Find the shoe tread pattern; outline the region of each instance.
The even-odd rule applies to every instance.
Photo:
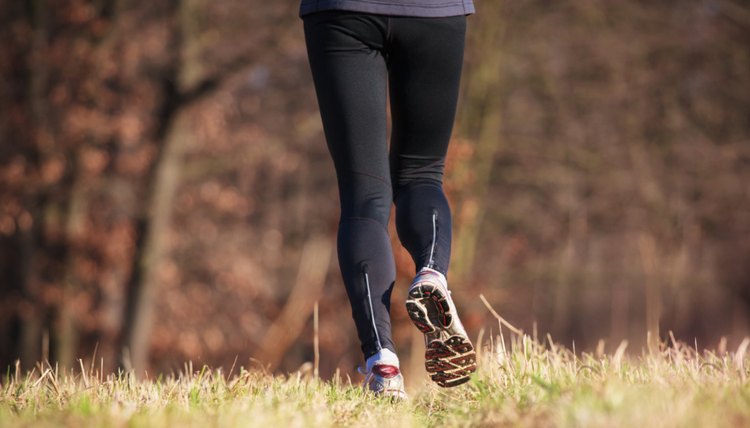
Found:
[[[425,367],[432,380],[442,387],[451,387],[460,385],[470,380],[470,375],[476,371],[476,354],[474,348],[466,334],[461,330],[453,328],[453,318],[458,314],[451,313],[447,298],[441,288],[427,282],[423,282],[415,286],[410,290],[406,304],[407,312],[414,325],[426,336]]]

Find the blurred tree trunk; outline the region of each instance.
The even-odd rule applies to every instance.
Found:
[[[25,305],[19,312],[20,347],[19,355],[22,366],[26,368],[33,367],[35,363],[39,361],[41,357],[43,321],[43,315],[39,303],[35,301],[34,294],[31,284],[34,273],[31,265],[36,247],[34,230],[21,230],[17,232],[20,249],[20,279],[21,299]],[[40,220],[40,216],[35,216],[36,220]]]
[[[646,317],[645,321],[646,329],[646,341],[649,352],[658,353],[660,344],[660,336],[659,325],[661,313],[661,301],[660,280],[656,264],[662,260],[657,260],[656,247],[656,242],[651,234],[641,233],[638,237],[638,247],[641,260],[645,293],[645,307]]]
[[[77,295],[82,289],[76,268],[77,261],[84,244],[85,232],[85,221],[88,210],[87,192],[84,182],[86,178],[81,175],[81,168],[73,166],[72,170],[76,176],[71,187],[65,229],[67,259],[65,264],[60,305],[58,312],[56,343],[55,355],[57,363],[64,368],[73,367],[73,363],[76,356],[78,341],[78,333],[75,320],[75,308]],[[74,158],[74,166],[81,160]]]
[[[37,279],[42,273],[38,271],[39,265],[35,254],[38,247],[44,247],[44,243],[38,241],[44,239],[44,227],[43,218],[48,208],[41,202],[40,207],[32,217],[33,221],[31,229],[20,232],[23,248],[22,254],[23,276],[22,292],[27,301],[26,310],[21,313],[21,362],[26,367],[31,367],[43,357],[43,331],[49,327],[45,325],[44,309],[38,299],[39,283]],[[27,58],[30,75],[28,94],[30,121],[37,134],[31,134],[31,143],[28,148],[30,152],[39,151],[37,160],[39,164],[45,157],[45,149],[49,150],[49,142],[40,141],[49,134],[49,113],[47,108],[46,91],[49,75],[49,68],[45,58],[48,40],[48,6],[46,0],[33,0],[31,5],[29,18],[33,34],[30,51]],[[25,197],[31,199],[41,199],[38,195],[30,194]]]
[[[123,365],[128,369],[134,370],[138,376],[142,375],[148,366],[151,330],[153,324],[155,301],[159,289],[158,268],[167,251],[166,234],[169,230],[169,225],[173,209],[174,198],[178,185],[183,152],[188,123],[182,103],[180,86],[181,62],[184,46],[183,21],[181,11],[186,1],[175,0],[170,3],[173,15],[177,21],[172,33],[170,46],[175,54],[162,79],[164,90],[160,121],[157,127],[155,138],[159,151],[152,169],[150,184],[146,198],[145,219],[140,225],[139,235],[124,316],[125,324]]]
[[[141,224],[125,311],[124,342],[124,365],[132,369],[140,376],[148,366],[151,334],[154,318],[155,305],[159,290],[159,266],[168,253],[167,238],[174,206],[174,201],[180,182],[185,151],[192,138],[191,106],[213,95],[222,84],[242,71],[248,62],[247,53],[241,53],[212,74],[203,74],[201,58],[192,49],[192,43],[199,43],[200,33],[195,21],[201,17],[201,0],[175,0],[171,3],[175,23],[170,48],[175,57],[162,78],[164,91],[160,121],[157,127],[154,140],[161,145],[150,176],[145,219]]]
[[[260,342],[258,359],[268,366],[269,371],[273,371],[281,364],[284,355],[294,341],[301,333],[313,312],[313,304],[320,299],[329,265],[333,247],[329,239],[321,236],[311,236],[304,245],[298,269],[296,281],[279,315],[268,329]]]
[[[466,71],[464,75],[465,86],[464,113],[461,118],[460,133],[475,143],[475,148],[471,157],[461,165],[456,165],[455,172],[456,176],[470,176],[468,188],[462,190],[456,205],[456,229],[451,270],[452,276],[461,280],[472,269],[475,259],[475,251],[485,209],[485,201],[494,163],[495,156],[501,144],[500,137],[501,126],[500,109],[501,101],[497,94],[502,94],[502,68],[503,56],[496,51],[505,29],[505,24],[497,20],[502,16],[499,4],[484,4],[485,9],[481,15],[474,17],[473,31],[469,33],[467,44],[473,63]]]
[[[185,144],[189,135],[189,121],[185,112],[179,112],[169,128],[160,156],[155,167],[154,183],[148,201],[148,211],[143,240],[135,259],[137,264],[134,268],[134,280],[131,284],[131,294],[125,327],[128,331],[126,338],[127,353],[125,363],[139,375],[147,368],[151,333],[153,323],[155,302],[159,287],[158,268],[168,250],[166,238],[173,209],[175,195],[179,182],[180,170]]]

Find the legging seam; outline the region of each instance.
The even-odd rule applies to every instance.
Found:
[[[370,318],[372,326],[374,332],[377,345],[377,350],[380,351],[382,347],[376,322],[375,317],[372,301],[368,272],[363,271],[365,282],[368,301],[370,312]]]
[[[437,210],[433,209],[432,216],[432,239],[429,258],[427,267],[431,269],[435,268],[435,261],[434,257],[436,256],[437,232]]]
[[[349,221],[367,221],[372,222],[377,224],[381,227],[387,232],[388,232],[388,228],[378,221],[374,219],[366,217],[347,217],[345,218],[340,219],[340,223],[343,223]]]
[[[438,159],[440,160],[436,160],[431,163],[417,167],[409,168],[408,169],[409,172],[420,172],[425,170],[429,170],[433,168],[435,168],[436,164],[441,163],[443,163],[442,164],[444,168],[444,159]],[[400,168],[398,172],[403,172],[403,169]]]
[[[382,177],[375,175],[362,172],[359,172],[351,170],[347,170],[346,172],[356,175],[360,175],[369,177],[380,181],[390,187],[392,185],[391,184],[390,180],[382,178]]]

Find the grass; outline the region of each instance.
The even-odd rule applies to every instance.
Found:
[[[10,373],[0,381],[0,426],[102,426],[155,427],[254,426],[491,426],[720,427],[750,426],[750,388],[746,340],[736,352],[699,352],[686,345],[674,342],[657,352],[635,356],[624,356],[624,344],[612,355],[574,355],[571,351],[550,343],[540,343],[522,335],[506,345],[501,341],[487,344],[481,356],[479,370],[469,384],[448,390],[430,386],[410,393],[410,401],[403,403],[393,403],[364,394],[359,387],[337,378],[324,382],[302,373],[274,376],[258,371],[243,370],[231,377],[206,368],[194,372],[188,364],[183,374],[148,380],[137,380],[130,374],[103,376],[90,367],[65,375],[42,364],[30,373]]]

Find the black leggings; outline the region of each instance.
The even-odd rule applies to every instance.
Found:
[[[391,337],[389,309],[396,272],[387,226],[392,202],[396,204],[396,227],[399,238],[414,260],[417,268],[429,267],[446,274],[450,258],[451,236],[451,216],[449,206],[442,189],[444,162],[454,121],[463,56],[466,20],[464,16],[441,18],[396,17],[340,11],[330,11],[305,16],[304,26],[308,52],[325,134],[338,179],[341,213],[338,236],[338,258],[363,352],[367,358],[385,347],[395,352]],[[386,105],[388,89],[390,96],[392,123],[391,147],[388,153]]]

